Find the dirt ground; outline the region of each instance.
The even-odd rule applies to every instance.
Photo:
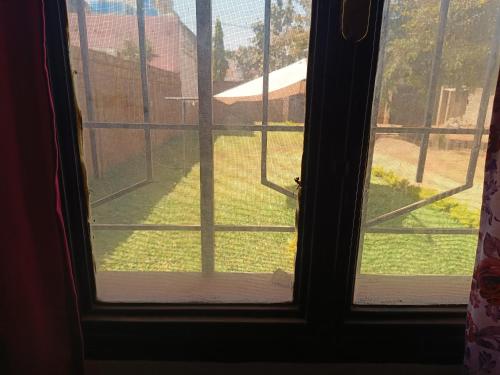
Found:
[[[424,173],[424,178],[421,184],[416,184],[415,177],[419,154],[419,145],[388,135],[376,139],[373,165],[380,166],[388,170],[392,170],[400,176],[407,179],[414,184],[435,189],[441,192],[462,185],[465,181],[471,151],[470,148],[458,150],[440,150],[436,148],[429,148]],[[484,174],[484,167],[486,151],[482,149],[479,155],[476,168],[473,187],[461,193],[455,195],[454,197],[461,200],[473,209],[480,209]]]

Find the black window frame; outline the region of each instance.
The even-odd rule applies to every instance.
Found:
[[[348,0],[370,5],[369,29],[365,38],[359,42],[345,40],[341,34],[342,0],[313,0],[308,69],[305,144],[302,166],[303,189],[299,219],[299,235],[294,302],[289,304],[117,304],[97,302],[90,242],[90,234],[84,172],[80,159],[78,127],[79,121],[68,54],[66,4],[64,0],[45,1],[49,75],[54,101],[61,161],[60,180],[68,241],[72,254],[87,358],[238,361],[332,361],[458,363],[462,361],[465,317],[465,306],[353,306],[352,301],[361,215],[364,174],[366,170],[371,112],[384,0]]]

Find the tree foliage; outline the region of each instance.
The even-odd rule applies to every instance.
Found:
[[[426,98],[428,85],[438,28],[440,1],[434,0],[410,0],[398,1],[392,0],[390,6],[384,59],[383,96],[387,97],[390,93],[397,93],[399,87],[410,87],[422,98]],[[498,4],[498,0],[451,0],[447,21],[444,47],[440,69],[439,86],[444,85],[458,88],[464,86],[470,88],[483,87],[484,73],[492,41]]]
[[[311,7],[311,0],[287,0],[285,5],[284,0],[278,0],[272,3],[271,8],[270,56],[270,69],[271,71],[281,68],[297,61],[307,56]],[[245,79],[251,79],[261,75],[263,71],[263,55],[264,25],[263,21],[259,21],[251,25],[254,34],[248,46],[240,46],[236,51],[232,51],[229,55],[236,63],[238,68]]]
[[[224,36],[221,22],[219,18],[216,18],[215,29],[213,39],[213,55],[212,72],[212,76],[214,81],[223,81],[226,75],[229,65],[226,57],[226,53],[224,45]]]
[[[173,0],[153,0],[153,4],[155,8],[159,11],[160,14],[169,14],[173,12],[174,11],[173,6]]]
[[[126,39],[123,44],[123,48],[117,51],[117,56],[125,60],[135,61],[138,62],[140,57],[140,53],[138,45],[133,41],[129,39]],[[153,58],[157,56],[154,52],[150,42],[146,39],[146,61],[149,63]]]

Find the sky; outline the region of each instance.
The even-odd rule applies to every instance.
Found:
[[[212,9],[213,25],[215,25],[215,19],[220,18],[224,34],[224,42],[226,50],[233,50],[242,45],[247,45],[253,34],[251,25],[258,21],[263,21],[264,15],[264,0],[212,0]],[[173,4],[174,10],[179,16],[184,24],[196,34],[196,0],[172,0]],[[123,4],[135,10],[136,0],[102,0],[84,0],[101,10],[105,8],[106,12],[123,12]],[[152,0],[144,1],[145,6],[152,4]]]
[[[264,0],[212,0],[212,12],[214,23],[216,18],[220,18],[223,27],[225,48],[229,50],[235,49],[240,45],[248,44],[248,40],[253,36],[251,25],[256,22],[264,19]],[[184,23],[196,34],[195,0],[173,0],[174,9]]]

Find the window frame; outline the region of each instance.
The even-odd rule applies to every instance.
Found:
[[[90,233],[84,170],[80,158],[78,129],[81,125],[75,98],[68,52],[66,5],[64,0],[45,1],[45,10],[49,75],[54,100],[58,142],[61,156],[60,181],[67,237],[72,257],[87,359],[137,359],[243,361],[330,361],[458,363],[462,361],[465,315],[465,306],[352,306],[352,298],[354,289],[364,178],[367,162],[371,112],[384,0],[372,0],[368,34],[361,42],[344,41],[341,31],[342,1],[313,0],[309,54],[302,179],[305,183],[300,204],[298,249],[293,304],[117,304],[97,302],[94,269],[90,247]]]

